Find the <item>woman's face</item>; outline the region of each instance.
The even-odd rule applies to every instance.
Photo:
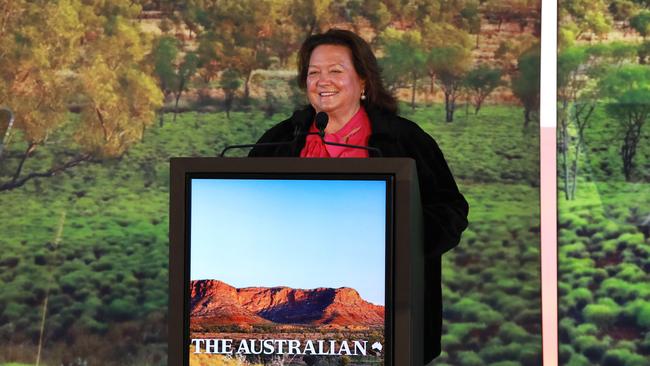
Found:
[[[350,51],[347,47],[338,45],[320,45],[313,50],[310,57],[306,82],[308,99],[317,112],[323,111],[331,115],[350,117],[360,107],[360,97],[364,87],[364,82],[360,78],[354,67]]]

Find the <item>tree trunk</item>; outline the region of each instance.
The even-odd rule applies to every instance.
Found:
[[[12,111],[7,108],[0,108],[0,110],[5,110],[8,112],[9,116],[7,128],[2,139],[2,141],[0,141],[0,160],[2,159],[4,148],[9,139],[13,125],[14,121],[14,116]]]
[[[245,80],[244,87],[244,96],[243,103],[247,106],[250,102],[250,81],[252,77],[253,70],[249,71],[251,72],[248,72]]]
[[[185,78],[182,78],[180,82],[179,88],[176,94],[175,106],[174,109],[173,122],[176,122],[176,118],[178,113],[178,108],[179,100],[181,96],[184,89],[185,82]]]
[[[575,200],[576,196],[577,186],[577,180],[579,165],[580,141],[579,139],[576,143],[575,149],[574,160],[572,164],[572,183],[570,193],[570,198],[571,200]]]
[[[561,149],[562,149],[562,165],[564,185],[565,200],[571,200],[570,193],[570,182],[568,160],[568,139],[569,137],[566,128],[563,128],[562,134],[563,138]]]
[[[50,290],[53,280],[51,267],[48,272],[49,274],[45,297],[43,303],[42,315],[41,320],[39,336],[39,341],[37,351],[36,362],[36,366],[40,365],[41,354],[43,346],[44,331],[48,305],[49,299]],[[57,231],[56,235],[53,241],[53,252],[57,249],[61,241],[63,230],[64,225],[66,218],[66,211],[64,210],[61,214]]]
[[[226,113],[228,119],[230,119],[230,110],[231,110],[234,99],[234,91],[232,92],[226,92],[224,101],[224,105]]]
[[[623,171],[626,181],[631,181],[632,163],[632,159],[633,155],[631,152],[631,147],[626,139],[621,149],[621,153],[623,162]]]
[[[177,93],[179,94],[176,94],[174,110],[173,118],[173,122],[175,122],[177,117],[178,111],[178,106],[181,93]]]
[[[560,145],[562,157],[562,169],[564,184],[564,192],[566,200],[570,200],[569,191],[569,179],[568,156],[568,143],[569,139],[568,130],[568,117],[567,113],[568,101],[563,100],[563,104],[561,114],[560,112],[561,118],[560,123],[561,143]]]
[[[427,105],[434,105],[433,104],[434,100],[434,96],[435,88],[434,90],[435,78],[435,74],[431,73],[429,73],[430,81],[429,90],[429,94],[431,103],[429,104],[429,101],[427,101]]]
[[[12,183],[16,182],[20,176],[21,173],[25,162],[26,160],[36,148],[37,144],[31,142],[23,155],[23,156],[12,178]]]
[[[445,102],[446,118],[446,122],[453,122],[453,117],[455,106],[455,101],[453,97],[450,92],[446,91],[445,92]]]
[[[475,109],[474,114],[477,116],[481,108],[483,102],[485,98],[481,98],[480,94],[479,94],[476,99],[475,102]]]
[[[577,127],[577,140],[575,143],[575,150],[572,173],[573,175],[573,181],[570,194],[571,199],[575,199],[577,190],[577,178],[579,174],[579,161],[581,145],[584,140],[584,131],[595,108],[595,103],[574,103],[575,107],[575,123]]]
[[[413,74],[412,93],[411,103],[411,107],[414,111],[415,107],[415,99],[417,82],[417,78],[415,74]]]
[[[531,119],[530,115],[531,111],[531,110],[529,107],[525,106],[524,109],[524,127],[527,127]]]
[[[646,118],[644,115],[636,116],[633,112],[629,112],[633,115],[628,116],[628,127],[625,134],[624,143],[621,149],[621,154],[623,161],[623,170],[626,181],[630,181],[632,177],[633,162],[636,152],[636,148],[640,139],[641,133],[641,128]]]

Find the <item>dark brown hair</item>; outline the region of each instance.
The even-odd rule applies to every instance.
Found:
[[[301,89],[305,90],[309,63],[312,51],[317,47],[321,45],[338,45],[347,47],[351,51],[353,63],[355,70],[361,79],[365,81],[365,89],[366,99],[361,101],[365,108],[372,107],[388,112],[393,113],[397,113],[397,100],[384,88],[381,77],[381,72],[375,56],[368,43],[359,36],[351,31],[339,29],[331,29],[324,33],[312,35],[307,38],[301,46],[298,56],[298,84]]]

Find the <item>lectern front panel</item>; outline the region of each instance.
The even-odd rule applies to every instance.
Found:
[[[277,360],[292,365],[332,364],[381,365],[385,362],[387,337],[387,285],[390,277],[388,261],[391,255],[388,243],[390,219],[390,177],[378,175],[365,177],[340,175],[326,178],[284,174],[280,177],[260,177],[224,176],[220,177],[190,176],[188,183],[187,215],[189,268],[185,308],[188,314],[187,355],[190,366],[210,365],[265,364]]]

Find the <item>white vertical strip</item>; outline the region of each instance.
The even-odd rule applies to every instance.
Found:
[[[541,266],[542,288],[542,318],[543,366],[558,366],[558,314],[557,281],[557,208],[556,153],[557,99],[557,32],[558,28],[557,5],[557,0],[542,0],[541,21],[541,34],[540,111],[540,183],[541,215]]]
[[[554,0],[542,0],[541,19],[541,67],[540,78],[540,123],[541,127],[556,127],[557,91],[556,81],[557,79],[557,29],[558,25],[557,12],[557,2]]]

